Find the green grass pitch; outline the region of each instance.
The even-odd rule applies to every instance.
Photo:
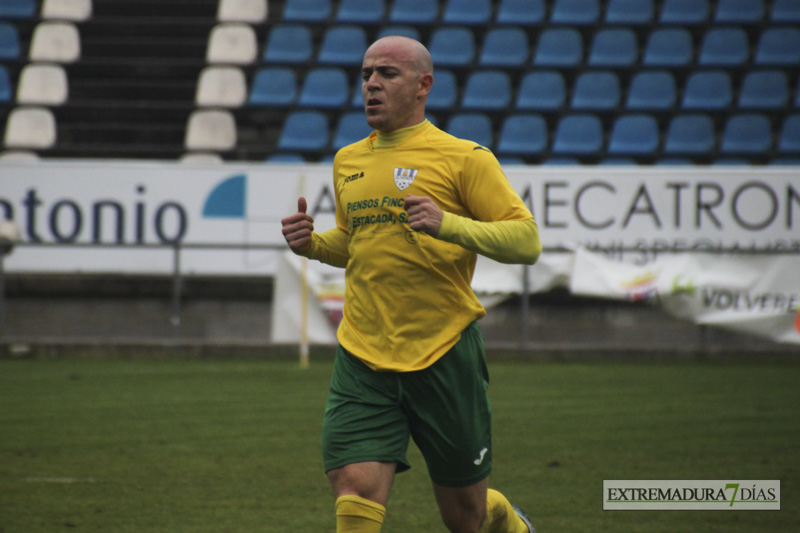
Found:
[[[319,432],[332,362],[329,357],[314,357],[308,370],[287,358],[73,358],[0,360],[0,533],[30,533],[58,531],[169,532],[334,532],[333,499],[320,463]],[[593,531],[635,533],[800,531],[800,391],[800,362],[750,361],[536,362],[490,358],[491,388],[494,416],[494,470],[491,484],[527,510],[540,533]],[[602,479],[727,479],[781,479],[781,511],[602,511]],[[383,530],[387,533],[443,532],[423,462],[415,446],[410,446],[411,471],[397,477]]]

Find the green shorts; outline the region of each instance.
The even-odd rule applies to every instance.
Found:
[[[409,438],[413,438],[425,459],[431,479],[437,484],[455,487],[471,485],[487,477],[491,470],[491,408],[487,393],[489,378],[485,362],[483,342],[476,322],[464,329],[460,340],[438,361],[426,369],[410,372],[376,372],[340,346],[337,351],[322,431],[322,445],[324,465],[326,472],[352,463],[368,461],[395,462],[399,473],[410,468],[407,458]]]

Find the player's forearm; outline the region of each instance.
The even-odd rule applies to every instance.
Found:
[[[445,213],[438,238],[461,246],[469,250],[502,263],[519,264],[534,264],[541,253],[542,248],[536,222],[532,219],[521,221],[510,221],[482,222],[455,215],[451,213]]]
[[[311,249],[304,255],[308,258],[318,260],[324,263],[339,267],[346,267],[349,258],[348,247],[348,237],[347,233],[338,228],[334,228],[325,232],[312,234],[312,240]]]

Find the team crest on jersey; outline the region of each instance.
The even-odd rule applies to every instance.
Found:
[[[394,179],[395,183],[399,190],[404,190],[409,187],[414,180],[418,172],[418,169],[398,168],[394,168]]]

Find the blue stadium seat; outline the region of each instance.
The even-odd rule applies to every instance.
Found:
[[[278,150],[288,152],[317,152],[326,149],[328,144],[329,120],[323,112],[302,110],[290,112],[285,119],[278,141]]]
[[[340,0],[335,17],[335,22],[345,24],[361,24],[365,25],[378,24],[382,22],[385,12],[385,4],[384,0]]]
[[[367,47],[367,34],[363,27],[355,25],[335,25],[327,28],[324,33],[317,60],[320,64],[327,65],[361,66],[364,54]]]
[[[298,24],[279,24],[272,27],[268,35],[263,57],[265,63],[304,64],[310,62],[313,56],[312,35],[309,26]]]
[[[594,155],[599,153],[603,146],[603,132],[601,120],[594,114],[575,114],[562,117],[557,125],[552,148],[552,152],[557,155]]]
[[[589,66],[598,67],[620,68],[633,66],[637,62],[639,50],[636,36],[633,30],[629,28],[603,28],[596,33],[593,39],[587,62]]]
[[[742,109],[779,109],[789,104],[790,95],[788,78],[785,72],[781,70],[754,70],[747,73],[743,80],[739,94],[738,107]]]
[[[506,118],[502,123],[496,147],[496,153],[507,156],[536,156],[542,154],[547,146],[548,138],[547,123],[541,115],[521,114],[514,114]]]
[[[613,71],[586,71],[577,76],[573,90],[570,107],[575,110],[609,111],[618,108],[621,98],[619,77]]]
[[[441,19],[443,24],[472,25],[479,25],[483,26],[489,23],[492,17],[492,4],[491,0],[447,0],[444,6]]]
[[[715,23],[720,24],[756,24],[761,22],[764,16],[765,8],[763,0],[718,0],[716,7],[714,19]]]
[[[255,73],[248,99],[248,106],[289,106],[295,103],[297,96],[297,82],[295,69],[288,67],[262,67]]]
[[[286,0],[284,4],[283,20],[289,22],[323,23],[329,20],[332,12],[331,0]]]
[[[795,0],[773,0],[772,7],[770,13],[770,18],[771,22],[780,24],[787,23],[800,23],[800,3]]]
[[[13,93],[8,72],[5,66],[0,65],[0,103],[6,103],[11,102],[13,97]]]
[[[655,5],[654,0],[609,0],[606,9],[605,20],[606,24],[623,25],[632,26],[649,24],[653,21],[655,12]]]
[[[20,44],[18,31],[15,25],[7,22],[0,22],[0,60],[8,60],[15,61],[20,58]]]
[[[797,66],[800,61],[800,27],[767,27],[761,34],[759,38],[755,55],[754,62],[757,65],[786,66]]]
[[[447,26],[434,29],[430,39],[428,49],[436,66],[451,67],[465,67],[471,65],[475,57],[475,40],[473,32],[469,28],[458,26]]]
[[[711,27],[705,34],[701,43],[698,56],[698,64],[702,66],[712,66],[735,67],[742,66],[748,61],[750,50],[747,34],[741,27]]]
[[[659,145],[659,130],[657,121],[653,116],[646,114],[632,114],[619,116],[613,125],[608,146],[606,152],[611,155],[623,155],[652,156],[656,155]]]
[[[429,0],[394,0],[389,15],[389,23],[394,24],[428,25],[437,22],[439,18],[439,1],[433,2]]]
[[[576,67],[583,61],[583,41],[580,33],[574,28],[549,28],[541,32],[532,64],[539,67],[549,67],[572,68]]]
[[[390,25],[382,28],[378,33],[377,39],[388,36],[397,35],[411,38],[419,41],[421,37],[419,30],[413,26],[405,25]]]
[[[690,32],[684,28],[656,28],[648,38],[642,60],[643,65],[649,67],[684,67],[690,65],[694,58],[694,45]]]
[[[680,25],[689,26],[705,24],[709,20],[710,8],[708,0],[664,0],[659,21],[663,25]]]
[[[459,138],[470,140],[486,148],[492,149],[493,145],[493,128],[491,120],[488,115],[481,113],[458,113],[451,116],[445,130],[449,133]]]
[[[3,0],[0,4],[0,19],[32,19],[36,13],[36,4],[35,0]]]
[[[500,0],[495,20],[497,24],[506,24],[526,26],[531,26],[540,24],[544,22],[546,14],[545,0]]]
[[[672,109],[677,101],[677,90],[675,78],[669,71],[661,70],[644,70],[636,73],[632,79],[626,102],[627,109],[632,110],[666,111]]]
[[[687,115],[676,115],[670,121],[667,131],[664,146],[664,154],[669,155],[702,156],[711,154],[715,146],[715,132],[713,120],[707,114],[689,114]]]
[[[783,154],[800,154],[800,114],[794,114],[789,116],[785,119],[781,128],[778,144],[778,151]]]
[[[551,24],[561,24],[575,26],[585,26],[597,24],[600,18],[600,4],[599,0],[555,0],[550,17]]]
[[[345,146],[361,140],[369,136],[373,130],[368,124],[365,116],[363,112],[356,111],[343,113],[339,118],[332,143],[332,149],[338,150]]]
[[[510,106],[512,97],[511,78],[504,70],[474,70],[467,76],[461,103],[461,108],[465,110],[504,110]]]
[[[746,113],[731,116],[727,121],[722,134],[721,153],[726,154],[764,155],[772,148],[772,127],[769,118],[765,115],[757,113]]]
[[[515,109],[520,110],[553,111],[561,109],[566,102],[566,85],[564,77],[560,72],[547,70],[533,70],[524,75],[518,88]]]
[[[684,110],[703,111],[718,111],[726,109],[733,103],[733,87],[730,76],[725,70],[711,70],[707,71],[699,70],[691,73],[686,82],[681,105]]]
[[[355,82],[352,87],[351,97],[350,104],[353,108],[363,109],[364,105],[362,93],[362,85],[363,81],[360,72],[355,78]]]
[[[508,68],[525,66],[528,61],[528,52],[529,48],[527,33],[518,27],[498,27],[489,30],[486,34],[480,53],[478,61],[479,66],[486,67],[501,67]]]
[[[338,108],[343,107],[348,103],[350,92],[348,79],[344,70],[337,67],[315,67],[308,71],[302,85],[297,104],[302,107],[325,108]]]
[[[427,109],[434,111],[450,110],[456,107],[458,100],[458,83],[455,74],[450,70],[437,68],[434,73],[434,82],[427,100]]]

